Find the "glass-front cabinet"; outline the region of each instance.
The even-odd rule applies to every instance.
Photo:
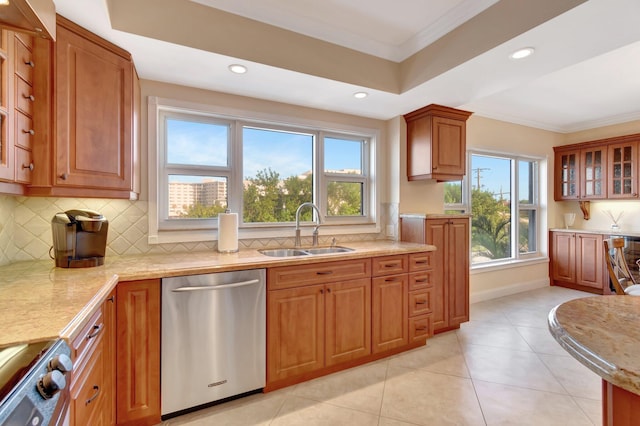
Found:
[[[607,149],[604,147],[596,147],[588,149],[581,150],[581,198],[584,199],[599,199],[606,198],[606,165]]]
[[[576,150],[574,151],[556,152],[555,195],[555,200],[568,200],[579,199],[580,195],[579,173],[580,151]]]
[[[638,195],[637,187],[638,171],[638,142],[633,141],[625,143],[609,145],[608,149],[609,161],[608,186],[608,192],[609,198],[636,198]]]

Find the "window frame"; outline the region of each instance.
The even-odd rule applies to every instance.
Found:
[[[162,120],[166,110],[178,116],[204,117],[215,124],[230,123],[228,150],[228,167],[207,166],[209,171],[217,173],[211,176],[227,177],[228,209],[239,214],[239,238],[280,238],[294,235],[292,223],[243,223],[242,218],[242,195],[243,186],[242,165],[242,136],[243,126],[299,132],[315,135],[313,153],[314,181],[314,201],[322,213],[322,233],[334,235],[345,234],[380,233],[381,227],[376,204],[379,199],[379,187],[376,183],[375,174],[377,163],[377,142],[380,136],[380,129],[368,128],[273,114],[262,111],[246,111],[221,105],[196,103],[149,96],[147,117],[149,141],[148,149],[149,167],[149,244],[208,241],[217,240],[217,219],[172,220],[170,224],[163,223],[162,217],[168,209],[168,175],[166,166],[166,138]],[[363,174],[351,178],[363,182],[363,216],[326,216],[327,196],[326,189],[319,191],[328,180],[333,179],[334,174],[324,174],[324,137],[359,140],[368,140],[362,158]],[[179,168],[193,174],[200,166]],[[335,174],[340,180],[344,180],[346,174]],[[307,233],[303,227],[303,237]],[[212,174],[199,173],[208,176]]]
[[[541,157],[478,149],[467,150],[467,170],[462,182],[462,204],[445,204],[445,210],[458,211],[468,214],[472,212],[472,188],[471,184],[472,164],[473,155],[493,157],[510,160],[511,172],[511,221],[510,225],[511,241],[511,257],[498,259],[477,263],[471,262],[474,258],[470,257],[471,269],[480,269],[536,259],[543,257],[541,245],[544,240],[542,233],[542,202],[540,197],[543,177],[541,173],[543,167],[542,163],[545,159]],[[520,254],[519,247],[519,236],[520,229],[519,220],[521,211],[535,211],[535,224],[536,250]],[[534,162],[533,193],[533,202],[525,204],[520,203],[519,192],[519,161]],[[472,241],[473,226],[470,226],[470,241]]]

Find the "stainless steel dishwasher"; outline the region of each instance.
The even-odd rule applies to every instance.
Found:
[[[264,388],[266,379],[266,269],[258,269],[223,273],[166,278],[162,280],[161,387],[161,413],[164,419],[195,407]]]

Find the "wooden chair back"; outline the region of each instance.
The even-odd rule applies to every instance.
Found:
[[[624,250],[625,243],[624,238],[613,238],[609,240],[604,240],[605,257],[611,282],[617,295],[625,295],[625,288],[636,283],[634,278],[627,264],[624,254]]]

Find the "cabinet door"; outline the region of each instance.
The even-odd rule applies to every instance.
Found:
[[[580,195],[579,164],[580,159],[579,155],[579,151],[560,152],[556,152],[555,157],[555,200],[569,200],[578,199]]]
[[[552,278],[557,281],[574,282],[576,277],[575,270],[575,233],[559,232],[553,232],[552,235],[551,260],[552,264]]]
[[[449,295],[448,294],[449,314],[449,326],[456,326],[469,320],[469,219],[451,219],[448,224],[448,228],[447,233],[448,241],[445,245],[446,249],[447,261],[448,266],[446,270]]]
[[[608,198],[637,198],[638,194],[637,188],[638,170],[638,151],[637,153],[638,146],[637,142],[631,142],[627,143],[608,145]]]
[[[602,235],[596,234],[576,234],[576,284],[592,287],[603,290],[603,250]]]
[[[606,147],[600,147],[598,148],[586,149],[581,151],[581,175],[580,190],[582,199],[606,199],[606,165],[607,151]]]
[[[132,149],[133,65],[130,61],[60,25],[57,30],[56,51],[56,132],[55,157],[56,185],[63,186],[124,190],[132,190]]]
[[[445,272],[448,268],[448,255],[446,251],[445,241],[447,240],[447,219],[430,219],[426,221],[426,242],[437,247],[436,251],[432,252],[433,266],[432,276],[433,288],[432,292],[433,304],[433,313],[432,319],[434,330],[445,328],[449,326],[449,305],[448,300],[449,294],[445,279]]]
[[[466,121],[434,116],[433,121],[432,172],[435,175],[450,175],[457,176],[461,179],[464,175],[466,171],[465,161],[466,155]]]
[[[117,424],[140,425],[152,425],[160,423],[160,280],[140,280],[142,281],[120,282],[116,288],[116,331],[117,353],[116,357],[117,369],[116,378]]]
[[[408,344],[408,274],[401,274],[372,278],[372,319],[373,325],[372,336],[372,352],[377,353]]]
[[[361,279],[353,281],[333,283],[326,286],[325,291],[325,334],[325,359],[328,366],[362,357],[371,353],[371,290],[370,279]]]
[[[1,86],[0,91],[0,180],[13,181],[15,177],[14,170],[15,165],[14,158],[13,127],[10,122],[10,118],[13,114],[13,100],[10,95],[15,91],[14,87],[15,79],[11,76],[12,70],[10,59],[13,55],[14,44],[13,43],[13,33],[2,29],[0,37],[0,82]]]
[[[324,285],[313,285],[304,287],[281,290],[268,291],[267,298],[268,311],[267,348],[267,383],[272,382],[316,370],[324,366],[324,359],[325,323],[324,316],[325,306]]]

